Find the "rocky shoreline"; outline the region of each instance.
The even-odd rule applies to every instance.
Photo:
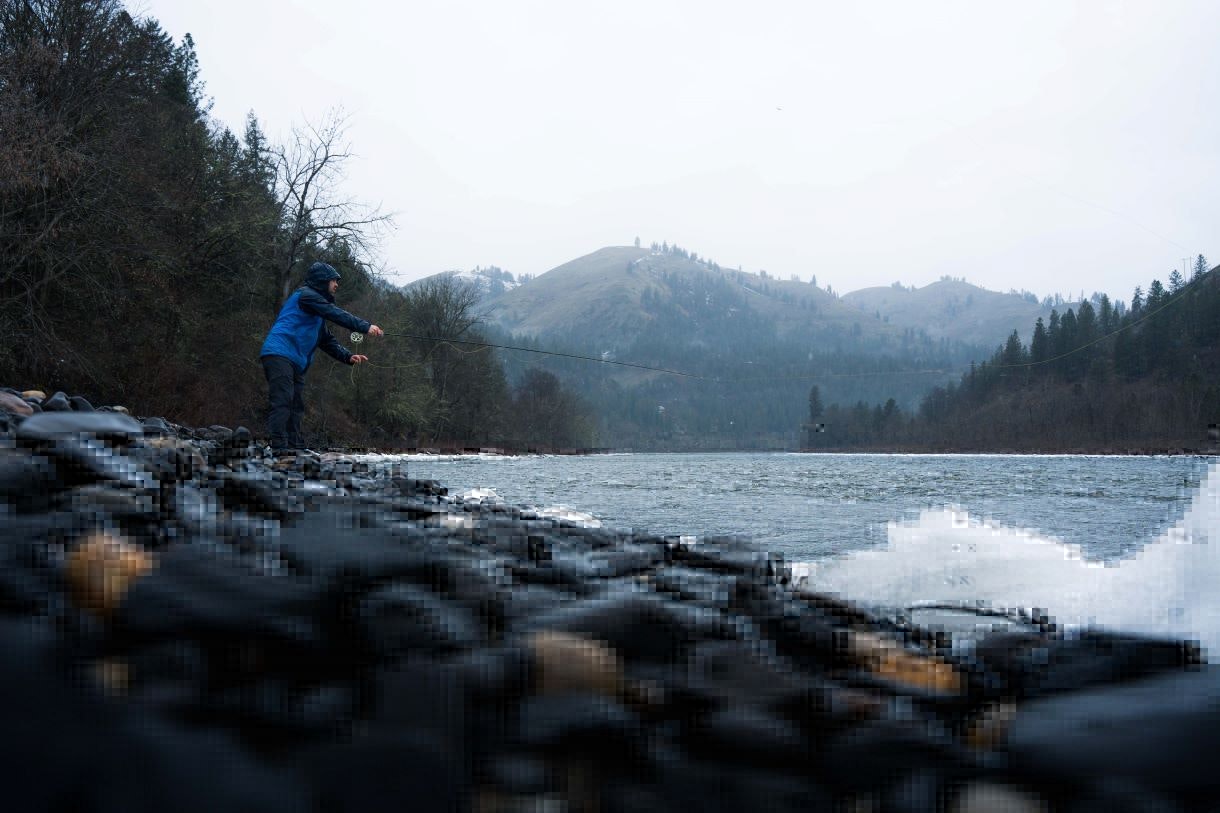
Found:
[[[740,540],[625,533],[548,518],[526,508],[451,498],[441,485],[334,454],[275,459],[245,428],[188,428],[66,395],[0,390],[0,682],[8,707],[1,765],[9,810],[520,811],[842,810],[847,811],[1182,811],[1216,809],[1218,795],[1210,761],[1220,743],[1220,678],[1194,643],[1087,630],[1067,632],[1036,616],[975,614],[958,607],[909,613],[869,608],[795,587],[783,560]]]

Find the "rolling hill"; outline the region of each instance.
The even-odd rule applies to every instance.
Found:
[[[1047,318],[1050,310],[1031,295],[993,292],[959,280],[944,279],[921,288],[909,288],[898,285],[862,289],[843,295],[843,303],[863,313],[873,314],[895,326],[923,330],[933,339],[945,338],[969,344],[993,347],[1003,342],[1014,329],[1027,333],[1038,317]]]
[[[810,387],[817,383],[826,403],[883,403],[889,399],[912,409],[927,390],[954,379],[973,360],[988,357],[1013,329],[1026,328],[1044,309],[1015,294],[999,294],[959,282],[940,282],[918,290],[872,289],[841,297],[807,282],[727,269],[676,248],[607,247],[573,260],[523,283],[480,286],[490,333],[544,348],[686,372],[688,377],[517,354],[504,354],[511,377],[531,366],[543,366],[568,380],[591,402],[601,419],[605,445],[639,448],[779,448],[795,446]]]

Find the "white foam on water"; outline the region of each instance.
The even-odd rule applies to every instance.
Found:
[[[565,505],[559,504],[540,509],[536,512],[539,517],[559,520],[571,524],[588,528],[602,528],[602,522],[590,514],[576,510]]]
[[[473,488],[462,493],[459,497],[463,502],[478,503],[499,503],[504,502],[502,498],[494,489],[486,488]]]
[[[480,452],[476,453],[447,454],[433,453],[359,453],[342,456],[347,459],[372,465],[380,465],[417,462],[431,463],[448,462],[513,460],[514,456],[489,452]]]
[[[959,509],[927,510],[912,522],[890,523],[886,549],[860,552],[824,562],[798,563],[794,571],[812,589],[891,606],[909,606],[925,602],[978,602],[996,608],[1044,608],[1056,621],[1071,628],[1090,625],[1197,640],[1210,652],[1220,653],[1220,499],[1220,464],[1212,463],[1182,519],[1146,545],[1135,555],[1110,566],[1085,560],[1076,547],[1033,532],[982,521]]]

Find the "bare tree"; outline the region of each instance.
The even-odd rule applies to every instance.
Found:
[[[344,166],[354,156],[349,145],[344,142],[347,120],[342,111],[331,111],[319,125],[310,124],[294,129],[290,143],[270,150],[275,172],[275,190],[281,221],[279,254],[281,259],[276,275],[277,307],[289,296],[293,269],[311,245],[330,240],[342,239],[354,252],[367,255],[381,232],[392,224],[392,215],[338,194],[338,183],[343,177]]]

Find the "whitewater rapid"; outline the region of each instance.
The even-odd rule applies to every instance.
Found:
[[[1212,463],[1181,519],[1129,557],[1109,563],[1088,560],[1077,547],[1029,530],[1001,526],[956,508],[923,511],[915,520],[888,524],[888,544],[881,549],[855,552],[836,558],[796,564],[793,572],[811,589],[892,607],[904,607],[940,602],[981,605],[999,609],[1041,609],[1066,628],[1093,626],[1196,640],[1209,652],[1220,652],[1220,488],[1220,463]]]

